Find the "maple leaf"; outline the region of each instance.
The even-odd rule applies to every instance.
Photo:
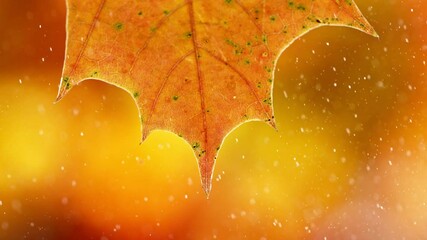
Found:
[[[127,0],[67,0],[67,44],[66,57],[58,97],[58,101],[74,86],[87,79],[96,79],[118,86],[131,94],[139,110],[143,140],[154,130],[158,129],[170,131],[182,137],[191,145],[198,160],[203,189],[209,195],[215,159],[222,143],[227,134],[242,123],[250,121],[264,121],[275,128],[275,123],[272,104],[272,92],[275,65],[280,55],[289,44],[308,31],[320,26],[333,25],[352,27],[376,36],[375,32],[352,0],[147,0],[143,1]]]

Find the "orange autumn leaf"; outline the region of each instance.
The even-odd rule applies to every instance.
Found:
[[[320,26],[333,25],[353,27],[372,35],[377,35],[352,0],[169,0],[67,0],[68,13],[67,22],[67,48],[64,68],[58,96],[58,101],[74,86],[87,79],[98,79],[122,88],[132,95],[139,110],[142,127],[142,140],[146,138],[150,132],[157,129],[170,131],[179,135],[191,145],[198,160],[203,189],[209,195],[215,160],[221,145],[227,134],[241,124],[250,121],[263,121],[275,127],[272,94],[275,65],[280,55],[289,44],[308,31]]]

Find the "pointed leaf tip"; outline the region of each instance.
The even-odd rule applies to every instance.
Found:
[[[375,30],[374,28],[373,31],[371,34],[372,36],[379,39],[381,37],[379,35]]]
[[[59,88],[59,90],[56,98],[54,102],[55,103],[57,103],[65,96],[66,92],[65,88]]]
[[[358,7],[353,3],[354,8],[353,9],[354,12],[350,14],[356,23],[354,26],[355,28],[372,36],[378,38],[379,36],[373,27],[369,22],[364,16]]]
[[[212,186],[212,176],[208,176],[204,175],[206,176],[202,176],[202,187],[206,195],[206,196],[208,200],[211,192]]]
[[[270,127],[271,126],[277,133],[278,131],[277,125],[275,119],[274,118],[270,120],[272,121],[269,122]]]
[[[358,24],[365,26],[360,30],[376,38],[379,38],[379,35],[378,34],[370,23],[362,16],[363,20]]]
[[[209,161],[206,164],[205,162],[203,159],[199,160],[199,169],[201,180],[202,187],[208,199],[212,188],[212,183],[213,171],[214,165],[213,167],[213,162]],[[211,164],[208,163],[212,162],[211,163]]]
[[[70,77],[62,77],[60,83],[58,87],[58,93],[56,99],[54,103],[56,103],[60,101],[71,89],[73,85],[72,84],[69,78]]]

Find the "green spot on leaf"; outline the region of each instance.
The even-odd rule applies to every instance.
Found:
[[[64,77],[63,79],[63,83],[65,87],[66,90],[69,90],[71,86],[70,80],[69,77]]]
[[[267,44],[268,40],[266,35],[263,35],[262,38],[262,42],[265,44]]]
[[[90,77],[95,78],[99,76],[99,72],[97,70],[93,71],[90,75]]]
[[[299,4],[297,7],[298,10],[305,11],[306,9],[306,8],[303,4]]]
[[[192,36],[192,32],[187,32],[183,35],[187,38],[191,38]]]
[[[264,103],[268,105],[271,105],[271,98],[267,98],[263,100],[263,104]]]
[[[119,22],[118,22],[114,24],[114,28],[118,31],[122,30],[124,27],[123,23]]]

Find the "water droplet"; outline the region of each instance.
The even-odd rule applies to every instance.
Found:
[[[190,186],[193,185],[193,181],[191,177],[190,176],[187,180],[187,184]]]
[[[67,197],[63,197],[61,200],[61,202],[63,205],[67,205],[68,203],[68,198]]]

